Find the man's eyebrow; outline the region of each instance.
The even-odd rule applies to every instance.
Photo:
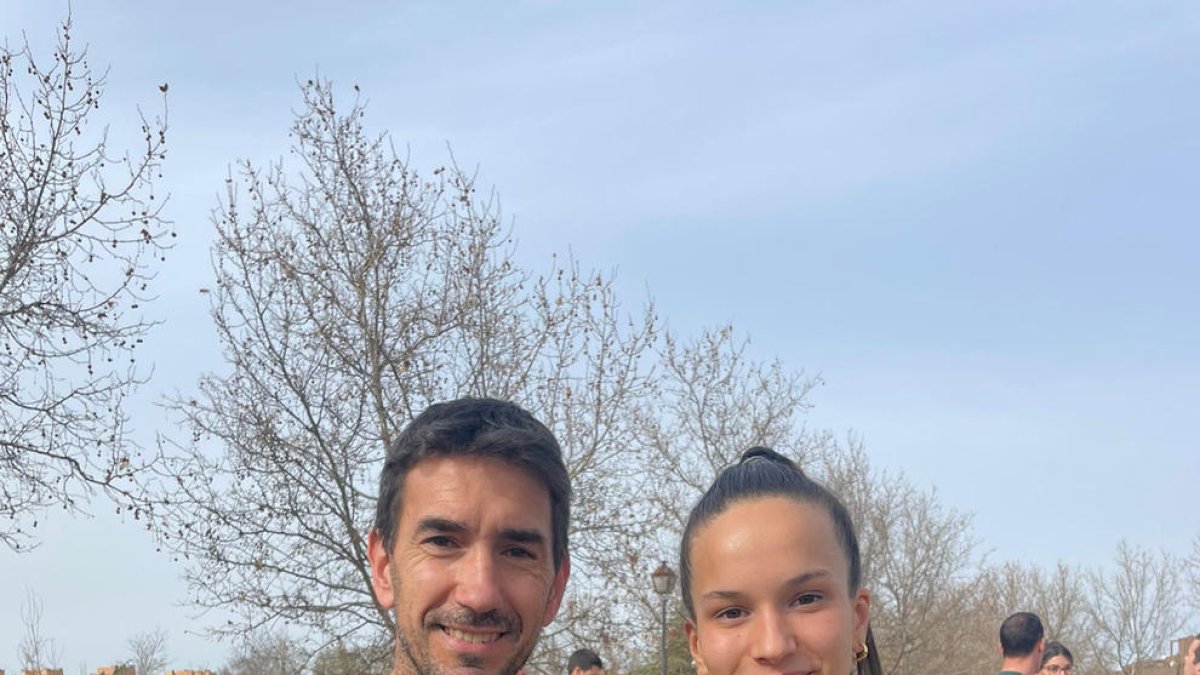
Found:
[[[544,545],[546,541],[545,535],[541,532],[535,529],[515,528],[506,528],[501,531],[501,537],[506,540],[516,543],[532,544],[537,545]]]
[[[442,534],[465,534],[470,530],[465,523],[447,518],[431,516],[422,519],[418,522],[415,532],[417,534],[437,533]],[[511,542],[535,545],[544,545],[547,537],[537,529],[511,527],[502,529],[500,533],[501,538]]]
[[[465,533],[468,529],[464,523],[446,518],[436,517],[427,517],[420,520],[416,528],[415,533],[420,534],[432,532],[447,534],[460,534]]]
[[[786,581],[784,585],[791,586],[796,586],[805,584],[814,580],[830,576],[830,571],[826,569],[819,569],[803,573],[792,578]],[[732,590],[714,590],[702,594],[701,598],[706,599],[727,600],[740,598],[745,594],[740,591]]]

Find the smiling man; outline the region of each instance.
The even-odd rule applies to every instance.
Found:
[[[382,608],[394,610],[396,627],[393,675],[513,675],[526,661],[544,627],[556,616],[569,573],[567,546],[570,487],[559,444],[549,430],[527,412],[511,403],[489,399],[461,399],[432,406],[412,421],[389,449],[381,474],[379,499],[368,551],[376,600]]]

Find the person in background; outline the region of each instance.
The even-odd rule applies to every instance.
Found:
[[[581,648],[572,653],[568,661],[567,669],[568,675],[604,675],[604,666],[602,660],[596,652],[590,649],[585,648]]]
[[[1058,675],[1065,674],[1069,675],[1074,672],[1074,662],[1073,655],[1067,647],[1058,641],[1051,641],[1046,643],[1041,662],[1041,667],[1037,675]]]
[[[1018,612],[1005,619],[1000,628],[1000,646],[1003,660],[1000,675],[1034,675],[1039,671],[1045,646],[1043,623],[1035,614],[1027,612]]]

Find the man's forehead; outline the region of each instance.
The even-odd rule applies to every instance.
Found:
[[[548,494],[548,490],[541,477],[529,467],[498,456],[466,453],[436,453],[421,458],[410,466],[404,477],[404,485],[406,489],[417,483],[431,480],[435,483],[441,482],[451,475],[460,479],[483,472],[488,477],[495,477],[497,481],[511,480],[519,476],[525,480],[536,485],[539,491]]]
[[[433,514],[454,519],[456,514],[470,514],[483,509],[512,522],[517,526],[542,530],[549,534],[551,512],[549,490],[532,471],[500,458],[488,456],[464,454],[460,455],[436,455],[418,460],[405,475],[399,514],[403,520],[407,514],[418,518]]]

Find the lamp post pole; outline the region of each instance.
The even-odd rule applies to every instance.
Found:
[[[661,605],[662,609],[661,622],[660,656],[661,666],[661,675],[667,675],[667,662],[666,643],[667,631],[666,614],[667,596],[663,595]]]
[[[667,675],[667,650],[666,646],[667,632],[667,603],[669,595],[673,588],[676,577],[676,573],[663,562],[651,575],[655,593],[661,596],[661,625],[660,648],[660,675]]]

